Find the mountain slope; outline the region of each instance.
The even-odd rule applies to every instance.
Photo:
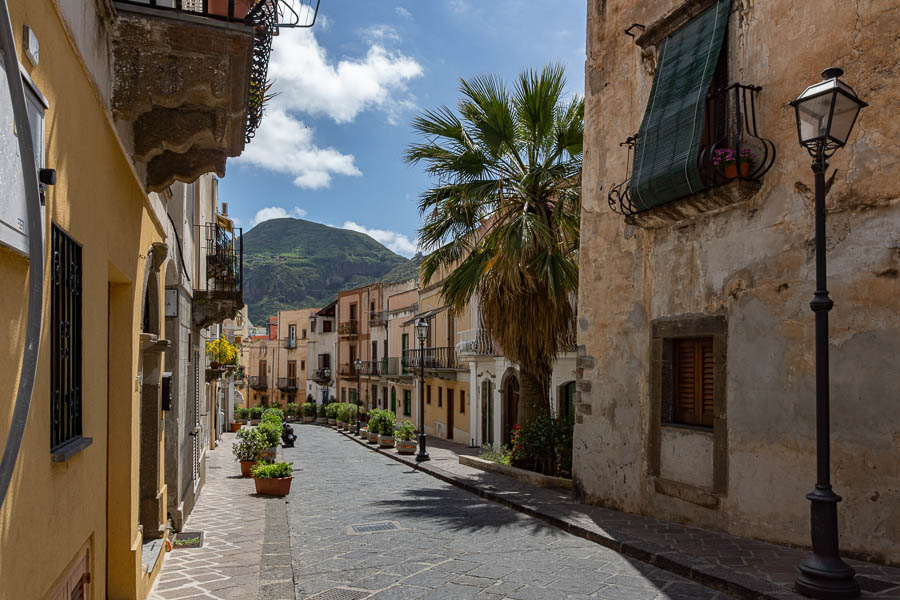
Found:
[[[339,229],[300,219],[284,218],[265,221],[244,234],[244,300],[247,305],[251,322],[258,325],[264,324],[266,318],[281,309],[294,309],[324,306],[335,298],[338,292],[381,280],[390,273],[390,280],[414,275],[419,259],[407,259],[392,252],[367,235],[343,229]]]

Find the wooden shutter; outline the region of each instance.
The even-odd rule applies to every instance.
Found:
[[[713,342],[712,338],[674,339],[674,380],[673,384],[674,421],[677,423],[712,427],[713,423],[714,391],[714,373]]]
[[[718,61],[726,32],[731,0],[718,0],[715,4],[661,42],[653,84],[641,125],[637,135],[630,186],[632,201],[640,212],[700,191],[705,187],[700,176],[698,161],[700,143],[705,119],[706,99]]]

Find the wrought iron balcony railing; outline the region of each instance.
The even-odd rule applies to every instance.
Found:
[[[379,376],[381,373],[381,361],[363,361],[360,370],[361,374],[367,376]]]
[[[478,328],[463,331],[458,333],[459,341],[456,346],[457,356],[495,356],[500,354],[493,340],[490,329]]]
[[[248,376],[248,384],[250,388],[257,389],[268,389],[268,380],[267,376]]]
[[[386,357],[380,360],[380,375],[384,377],[396,377],[409,374],[401,367],[401,359],[398,357]]]
[[[339,335],[346,336],[353,336],[359,334],[358,320],[354,319],[349,320],[340,322],[339,324],[338,331]]]
[[[321,385],[325,385],[331,381],[332,373],[330,369],[322,368],[316,369],[313,373],[313,379],[317,384]],[[325,374],[326,369],[329,373]]]
[[[369,321],[370,327],[376,327],[383,326],[387,324],[387,318],[388,314],[387,311],[378,311],[370,314]]]
[[[296,391],[298,386],[298,377],[279,377],[278,380],[278,388],[285,391]]]
[[[283,347],[286,349],[296,349],[297,345],[297,338],[287,337],[283,339]]]
[[[424,364],[424,369],[435,370],[449,370],[458,369],[457,364],[455,348],[451,347],[432,347],[421,349],[411,349],[404,351],[403,362],[403,368],[412,370],[421,368]]]
[[[242,297],[243,285],[243,241],[241,228],[233,228],[229,229],[217,223],[209,223],[201,226],[205,234],[206,269],[207,291],[216,292],[232,293]]]
[[[773,142],[760,136],[755,112],[757,95],[763,88],[735,83],[707,95],[706,116],[703,137],[697,157],[697,166],[705,190],[737,181],[759,182],[774,163],[776,154]],[[628,154],[625,180],[611,188],[608,197],[609,206],[614,211],[627,216],[636,214],[648,209],[635,202],[632,196],[633,185],[631,169],[633,164],[633,153],[638,136],[631,136],[619,145],[627,147]]]
[[[357,371],[354,365],[350,364],[343,364],[339,366],[339,375],[342,377],[357,377]]]

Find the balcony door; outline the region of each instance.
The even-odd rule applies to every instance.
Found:
[[[447,388],[447,439],[452,441],[454,438],[454,394],[455,390],[452,388]]]
[[[288,361],[287,366],[287,376],[289,380],[289,383],[293,383],[297,376],[297,365],[296,361]]]

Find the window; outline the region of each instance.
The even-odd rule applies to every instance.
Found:
[[[438,387],[438,407],[442,407],[443,405],[443,389],[442,387]]]
[[[403,392],[403,412],[404,416],[411,416],[411,390],[405,389]]]
[[[301,371],[305,371],[305,360],[301,360]]]
[[[377,341],[372,341],[371,344],[371,360],[373,361],[377,361],[378,350],[376,349],[378,348]]]
[[[288,361],[287,365],[288,377],[290,379],[296,378],[297,374],[297,368],[296,361]]]
[[[332,330],[333,324],[331,320],[326,320],[322,322],[323,329],[322,327],[323,333],[328,333],[332,332]]]
[[[289,325],[289,338],[292,342],[296,340],[296,325]]]
[[[88,551],[86,549],[77,559],[75,563],[64,576],[61,582],[50,598],[52,600],[83,600],[91,596],[90,589],[90,575],[88,555]]]
[[[459,412],[463,414],[465,413],[465,409],[466,399],[465,392],[464,390],[460,390],[460,408]]]
[[[426,404],[431,404],[431,386],[427,384],[426,389]]]
[[[342,403],[346,402],[346,392],[347,392],[346,388],[341,388],[341,401]]]
[[[82,247],[56,224],[52,224],[52,261],[51,268],[52,278],[50,331],[51,335],[51,450],[55,450],[66,443],[81,437],[82,429]]]
[[[559,412],[561,417],[566,420],[570,419],[574,420],[575,416],[574,404],[575,400],[576,382],[572,381],[560,387],[559,408]]]
[[[713,427],[714,374],[713,338],[706,338],[673,339],[673,397],[672,402],[674,423],[708,427]]]
[[[301,339],[305,340],[306,338],[307,340],[307,329],[302,329],[301,334]]]
[[[355,303],[351,303],[349,307],[350,318],[351,322],[357,320],[357,304]]]

